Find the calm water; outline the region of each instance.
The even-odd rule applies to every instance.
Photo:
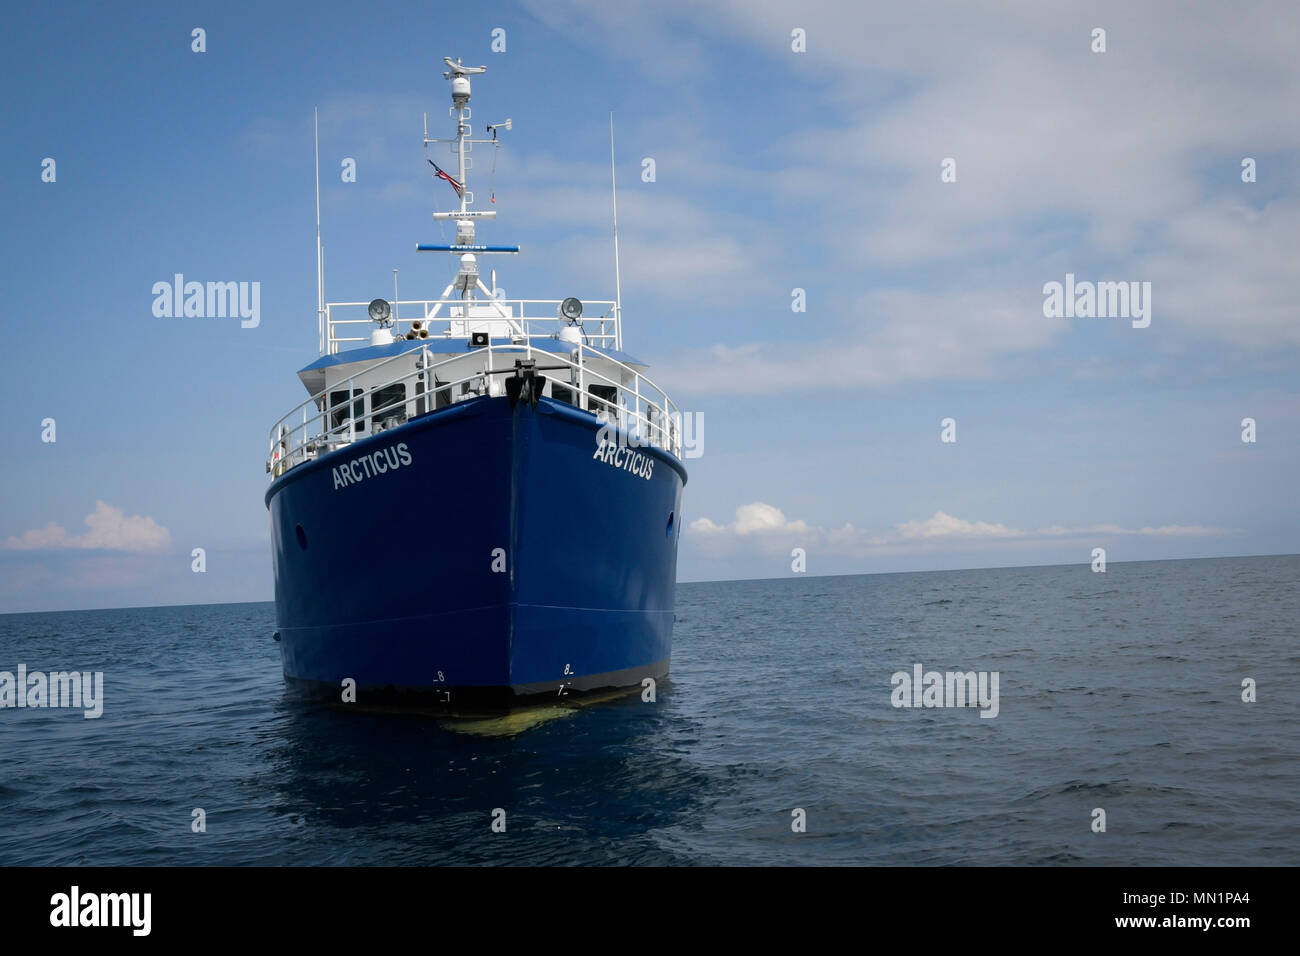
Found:
[[[1300,556],[1111,565],[1105,575],[1074,566],[682,585],[671,679],[653,705],[632,698],[526,716],[527,728],[331,710],[297,700],[284,690],[269,603],[0,616],[0,670],[103,670],[106,708],[98,721],[69,710],[0,710],[0,864],[592,864],[1225,864],[1300,864],[1300,647]],[[982,720],[977,709],[894,709],[890,675],[918,663],[929,669],[999,671],[999,714]],[[1258,703],[1240,701],[1244,677],[1258,681]],[[791,832],[791,809],[807,811],[807,833]],[[206,810],[207,833],[191,833],[191,811]],[[1095,807],[1107,811],[1107,833],[1090,832]],[[491,813],[507,810],[507,832],[491,832]]]

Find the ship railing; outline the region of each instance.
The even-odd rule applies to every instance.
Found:
[[[429,338],[463,336],[463,327],[505,322],[511,335],[549,337],[568,322],[559,317],[558,310],[562,300],[532,300],[495,298],[468,299],[455,298],[430,300],[389,301],[394,322],[392,330],[395,337],[404,338],[409,334],[419,335],[412,323],[421,322]],[[341,347],[367,342],[376,322],[368,316],[367,302],[343,302],[326,304],[321,331],[320,354],[337,354]],[[582,334],[587,343],[607,348],[621,348],[616,301],[583,300]]]
[[[398,354],[366,369],[366,375],[391,364],[415,361],[414,368],[367,387],[358,387],[352,378],[328,387],[309,397],[277,422],[271,429],[267,471],[275,478],[295,466],[409,421],[408,407],[414,406],[417,416],[436,409],[442,393],[450,404],[485,395],[505,395],[504,379],[514,372],[514,359],[535,359],[540,367],[536,374],[567,390],[575,406],[593,414],[600,421],[618,430],[609,438],[633,446],[654,446],[681,457],[682,447],[681,412],[665,391],[636,369],[585,344],[576,344],[570,353],[559,353],[533,348],[529,342],[487,345],[473,353],[484,358],[483,366],[454,380],[440,381],[436,371],[466,357],[462,352],[440,360],[426,347]],[[393,385],[419,384],[419,389],[404,388],[402,396],[375,408],[374,395]],[[614,400],[592,392],[592,385],[613,388]],[[348,397],[331,405],[330,393],[342,392]]]

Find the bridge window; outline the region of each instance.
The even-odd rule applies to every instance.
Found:
[[[406,391],[405,383],[398,383],[377,389],[371,394],[371,407],[375,430],[401,424],[407,420],[405,405]]]
[[[602,401],[593,402],[591,410],[598,414],[604,413],[611,414],[616,410],[618,394],[618,386],[591,384],[588,389],[589,393],[595,398]]]
[[[434,383],[435,390],[433,407],[435,410],[444,408],[452,404],[451,397],[451,387],[445,387],[448,383],[439,380],[435,378]]]
[[[360,431],[365,431],[364,408],[364,400],[361,399],[362,389],[354,388],[351,393],[357,400],[352,403],[351,415],[349,415],[348,400],[348,391],[344,389],[330,392],[331,423],[331,430],[344,430],[348,424],[350,417],[355,423],[355,430]]]

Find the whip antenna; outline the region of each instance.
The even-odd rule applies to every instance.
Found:
[[[320,343],[320,354],[324,354],[326,349],[325,334],[325,311],[323,285],[323,252],[321,244],[320,205],[319,152],[319,128],[318,107],[314,107],[315,172],[316,208],[316,252],[318,271],[317,289],[318,293],[318,328]]]
[[[621,278],[619,260],[619,251],[617,217],[617,199],[613,112],[610,111],[611,175],[613,202],[613,222],[615,265],[616,276],[615,329],[616,348],[622,349],[621,332]]]

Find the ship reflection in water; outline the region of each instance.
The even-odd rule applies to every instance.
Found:
[[[706,812],[702,795],[710,791],[708,776],[674,751],[668,739],[668,684],[659,684],[657,703],[644,702],[640,691],[623,691],[524,708],[497,716],[457,717],[320,704],[287,691],[277,708],[282,725],[264,779],[278,781],[272,811],[283,822],[312,832],[316,862],[392,864],[482,864],[613,863],[682,864],[694,861],[656,834],[697,820]]]

